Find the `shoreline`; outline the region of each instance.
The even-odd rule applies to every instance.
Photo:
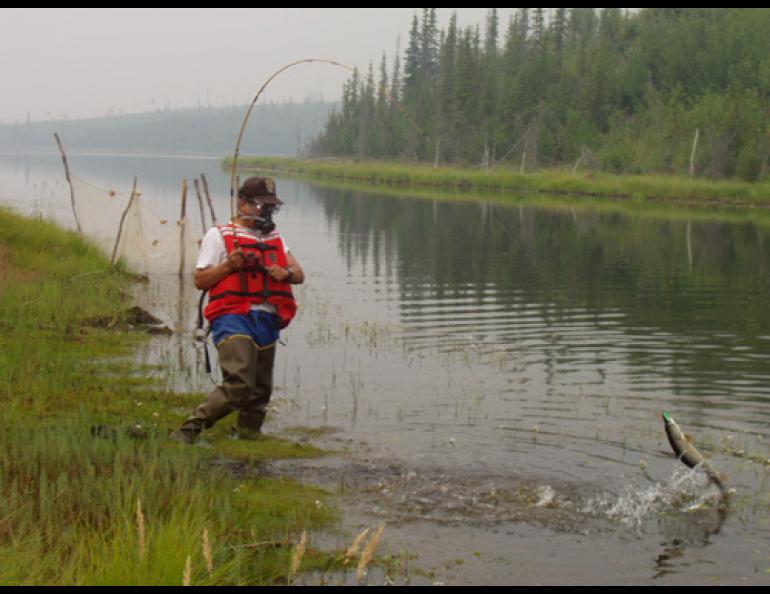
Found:
[[[553,169],[527,173],[501,168],[487,172],[476,169],[453,167],[433,167],[428,165],[375,161],[318,160],[277,157],[242,156],[239,160],[239,171],[258,170],[345,182],[363,183],[371,186],[429,188],[440,190],[494,192],[500,195],[522,193],[619,201],[669,202],[693,205],[750,208],[770,208],[770,182],[753,183],[733,180],[715,181],[663,175],[633,176],[613,175],[595,172],[571,172]],[[223,168],[231,168],[232,156],[221,160]]]

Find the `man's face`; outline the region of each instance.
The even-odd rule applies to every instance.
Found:
[[[244,219],[245,224],[250,227],[254,227],[257,222],[253,217],[262,217],[263,208],[261,203],[255,200],[247,200],[241,199],[239,202],[239,213]]]
[[[257,200],[245,200],[241,199],[239,202],[240,214],[242,215],[247,226],[254,228],[258,228],[261,224],[257,217],[264,219],[268,219],[271,213],[273,213],[277,210],[276,205],[270,204],[264,204]]]

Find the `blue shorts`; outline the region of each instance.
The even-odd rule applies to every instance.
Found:
[[[247,315],[231,314],[225,314],[213,320],[211,326],[214,344],[218,345],[221,341],[233,335],[244,335],[250,337],[258,346],[268,346],[276,342],[279,337],[278,317],[273,314],[259,310],[251,310]]]

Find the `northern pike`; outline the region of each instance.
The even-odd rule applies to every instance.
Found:
[[[708,459],[699,452],[690,439],[673,419],[667,411],[663,411],[662,416],[664,421],[666,434],[670,444],[677,458],[690,468],[700,468],[708,477],[724,494],[726,477],[715,470]]]

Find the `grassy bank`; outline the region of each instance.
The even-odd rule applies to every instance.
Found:
[[[770,208],[756,207],[743,207],[727,204],[701,204],[672,200],[665,201],[643,200],[624,200],[563,194],[557,195],[541,193],[506,193],[501,191],[444,189],[429,187],[405,186],[379,184],[375,186],[365,182],[326,178],[313,178],[313,185],[343,192],[351,192],[386,197],[401,198],[406,197],[434,201],[482,202],[487,205],[503,207],[520,206],[570,213],[584,212],[631,215],[637,217],[661,220],[677,220],[688,222],[750,224],[763,228],[770,228]]]
[[[504,192],[520,192],[559,195],[569,195],[618,199],[680,201],[708,204],[747,206],[770,206],[770,182],[754,183],[739,181],[714,181],[662,175],[634,176],[622,176],[591,172],[571,172],[560,170],[543,170],[532,173],[521,173],[517,170],[502,167],[487,172],[476,169],[467,169],[456,167],[437,167],[374,161],[310,160],[272,157],[246,157],[239,158],[239,168],[243,170],[257,169],[283,173],[292,173],[321,178],[390,185]],[[225,167],[231,167],[231,157],[223,162]]]
[[[258,462],[263,459],[319,455],[317,450],[278,438],[256,442],[233,442],[224,437],[225,426],[210,434],[211,449],[184,446],[168,441],[165,435],[203,395],[167,393],[157,387],[131,362],[131,354],[144,335],[129,328],[121,319],[129,305],[130,277],[110,265],[97,249],[43,221],[25,219],[0,208],[0,454],[0,584],[94,585],[99,584],[182,584],[187,564],[192,585],[289,583],[292,552],[301,532],[324,526],[335,519],[324,492],[285,480],[259,477]],[[333,555],[311,550],[302,559],[302,569],[327,569],[334,565]],[[126,428],[141,424],[144,439],[133,439]]]

